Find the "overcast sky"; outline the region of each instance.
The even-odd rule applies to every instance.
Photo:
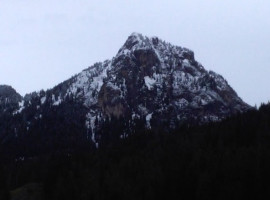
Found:
[[[12,86],[22,95],[37,90],[51,88],[98,61],[112,58],[132,32],[138,32],[148,36],[157,36],[173,44],[191,49],[195,52],[196,59],[208,70],[212,70],[222,75],[236,91],[243,100],[252,105],[270,101],[270,1],[266,0],[151,0],[7,0],[0,0],[0,84],[8,84]]]

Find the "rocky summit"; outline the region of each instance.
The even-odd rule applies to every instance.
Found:
[[[0,88],[0,106],[8,101],[17,102],[10,110],[10,118],[16,118],[17,126],[15,122],[5,133],[0,133],[1,138],[10,134],[22,136],[30,132],[35,132],[46,129],[52,124],[56,127],[48,133],[60,132],[62,126],[66,123],[70,129],[83,130],[86,139],[91,140],[97,145],[102,139],[102,129],[111,121],[119,120],[125,122],[125,126],[117,137],[127,137],[139,123],[147,129],[173,129],[184,123],[195,123],[200,124],[212,121],[217,121],[236,113],[245,111],[252,108],[242,100],[222,76],[212,71],[207,71],[200,63],[195,60],[194,54],[191,50],[170,44],[156,37],[147,37],[137,33],[133,33],[128,38],[114,58],[95,64],[50,90],[31,93],[22,98],[14,92],[10,92],[13,100],[6,100],[5,92]]]

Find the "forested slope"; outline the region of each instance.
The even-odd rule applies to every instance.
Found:
[[[7,160],[1,163],[1,170],[0,174],[1,180],[1,200],[10,191],[29,183],[37,183],[41,189],[40,195],[45,199],[182,199],[236,199],[251,198],[262,199],[270,196],[269,184],[270,174],[270,105],[263,105],[257,110],[252,110],[245,113],[233,116],[223,121],[195,127],[182,126],[175,131],[170,133],[160,132],[152,132],[143,128],[137,130],[135,134],[125,139],[116,140],[96,150],[89,148],[79,149],[72,154],[59,154],[55,152],[40,157],[24,160]],[[119,127],[116,123],[112,132],[121,131]]]

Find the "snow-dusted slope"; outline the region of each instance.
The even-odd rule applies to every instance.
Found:
[[[161,126],[164,128],[175,128],[179,123],[190,122],[201,123],[211,121],[216,121],[234,113],[245,111],[251,107],[243,102],[222,76],[210,71],[205,70],[203,66],[195,60],[194,54],[191,50],[170,44],[155,37],[149,38],[137,33],[133,33],[119,50],[115,57],[104,62],[95,64],[68,80],[60,84],[51,90],[34,93],[26,96],[13,115],[18,115],[30,109],[35,111],[35,118],[40,118],[44,113],[43,106],[57,107],[71,100],[80,104],[83,108],[85,116],[85,125],[87,128],[87,137],[97,144],[101,137],[96,133],[101,129],[106,119],[117,118],[125,119],[129,124],[129,129],[137,125],[132,122],[136,119],[144,121],[146,128],[157,128]]]

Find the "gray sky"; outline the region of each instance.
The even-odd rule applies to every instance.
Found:
[[[37,90],[51,88],[98,61],[112,58],[132,32],[138,32],[148,36],[157,36],[175,45],[186,47],[194,51],[196,59],[208,70],[212,70],[223,75],[243,100],[252,105],[270,101],[270,1],[264,0],[151,0],[45,0],[0,0],[0,84],[8,84],[13,86],[19,93],[24,94]]]

